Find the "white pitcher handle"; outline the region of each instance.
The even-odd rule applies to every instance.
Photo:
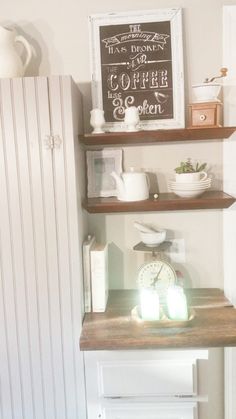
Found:
[[[25,72],[31,60],[32,56],[32,50],[31,46],[28,42],[23,36],[19,35],[15,37],[15,42],[17,42],[22,43],[26,50],[26,54],[27,52],[25,63],[23,64],[23,68],[24,72]]]
[[[201,170],[200,177],[201,182],[202,181],[207,179],[208,174],[206,172],[202,171]]]

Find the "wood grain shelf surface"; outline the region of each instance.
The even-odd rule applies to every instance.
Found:
[[[178,210],[212,209],[221,209],[230,207],[236,200],[235,198],[221,191],[207,191],[200,197],[188,199],[179,197],[172,193],[160,193],[158,199],[154,199],[152,195],[148,200],[135,202],[119,201],[115,198],[89,198],[83,202],[83,207],[90,213],[108,213],[131,212],[148,212]]]
[[[138,290],[132,290],[110,291],[107,309],[105,313],[87,313],[85,316],[80,339],[80,348],[85,351],[92,350],[164,349],[185,348],[189,348],[232,347],[236,346],[236,310],[226,298],[221,290],[217,289],[190,289],[186,291],[190,307],[194,308],[195,314],[195,318],[188,327],[158,328],[148,322],[137,323],[131,316],[131,310],[138,304]]]
[[[185,141],[212,140],[229,138],[235,131],[236,127],[219,127],[215,128],[195,128],[175,129],[147,131],[125,132],[114,132],[98,134],[85,134],[79,136],[80,142],[88,146],[98,146],[102,145],[107,146],[114,146],[143,145],[176,141]]]

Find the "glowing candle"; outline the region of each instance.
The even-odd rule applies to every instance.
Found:
[[[140,292],[140,298],[141,316],[143,320],[158,320],[160,319],[159,306],[159,297],[157,293],[157,291],[150,289],[141,289]]]
[[[167,303],[168,315],[170,319],[175,320],[187,320],[188,318],[188,310],[186,297],[184,293],[183,288],[179,286],[171,286],[168,288],[167,295]]]

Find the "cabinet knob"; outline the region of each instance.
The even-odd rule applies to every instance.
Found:
[[[205,121],[207,117],[205,114],[201,114],[200,116],[200,120],[203,121]]]
[[[51,135],[47,135],[46,137],[45,135],[44,143],[46,148],[49,149],[53,149],[54,145],[53,136]]]
[[[62,140],[59,135],[47,135],[45,138],[44,143],[46,148],[49,149],[60,148],[62,141]]]
[[[54,147],[56,148],[60,148],[62,141],[62,140],[59,135],[54,135]]]

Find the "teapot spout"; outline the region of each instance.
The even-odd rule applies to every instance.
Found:
[[[125,193],[124,182],[120,174],[119,176],[115,171],[111,172],[111,176],[113,177],[116,182],[117,194],[117,198],[121,200],[124,198]]]

